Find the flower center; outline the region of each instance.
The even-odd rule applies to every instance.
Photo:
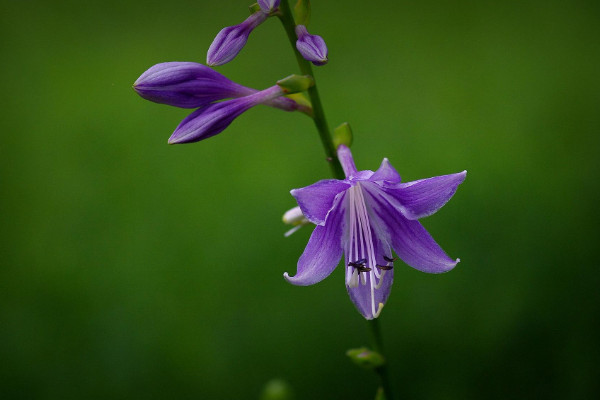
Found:
[[[379,265],[377,264],[373,230],[369,218],[362,187],[358,182],[356,185],[348,189],[349,199],[349,211],[348,238],[346,251],[346,255],[348,263],[346,267],[346,285],[350,288],[356,288],[361,284],[370,286],[370,297],[371,309],[374,319],[379,315],[383,306],[382,302],[376,305],[375,295],[375,291],[381,287],[386,271],[391,269],[394,260],[386,255],[381,255],[388,265]]]

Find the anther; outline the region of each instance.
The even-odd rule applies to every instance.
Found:
[[[397,257],[392,257],[394,258],[388,257],[384,255],[383,257],[385,261],[389,262],[393,262],[399,258]]]
[[[392,270],[393,268],[393,266],[389,265],[376,265],[376,267],[382,270]]]
[[[349,266],[356,268],[364,267],[364,266],[366,263],[366,259],[363,258],[363,259],[358,260],[353,262],[349,262],[348,265]]]

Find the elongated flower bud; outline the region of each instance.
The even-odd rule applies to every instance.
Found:
[[[279,7],[280,1],[281,0],[258,0],[257,2],[259,5],[262,11],[266,13],[269,13],[273,11]]]
[[[171,144],[188,143],[200,141],[216,135],[225,129],[241,114],[256,105],[271,101],[285,93],[277,86],[272,87],[248,96],[244,97],[211,104],[197,110],[184,119],[175,130],[167,143]]]
[[[134,90],[144,99],[158,103],[184,108],[198,108],[223,99],[244,97],[258,92],[257,90],[235,83],[219,73],[204,65],[192,62],[168,62],[155,65],[142,74],[133,85]],[[268,101],[264,104],[287,111],[299,110],[306,112],[307,107],[301,106],[293,100],[281,97]]]
[[[252,30],[266,20],[268,16],[265,12],[260,11],[254,13],[243,22],[237,25],[224,28],[218,33],[208,50],[207,55],[207,65],[212,66],[223,65],[234,59],[245,45]]]
[[[319,35],[310,35],[304,25],[297,25],[295,30],[298,38],[296,42],[296,47],[302,56],[307,60],[318,66],[326,64],[328,61],[328,50],[324,41]]]
[[[240,85],[230,80],[221,74],[204,65],[192,62],[165,62],[153,66],[141,75],[134,84],[135,91],[143,98],[158,103],[185,108],[196,108],[205,106],[215,101],[233,97],[240,97],[252,94],[255,90]]]

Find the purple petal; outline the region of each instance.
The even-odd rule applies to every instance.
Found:
[[[153,66],[143,73],[134,84],[134,88],[139,95],[145,99],[158,103],[185,108],[196,108],[205,106],[215,101],[227,98],[246,96],[256,91],[233,82],[219,73],[204,65],[192,62],[165,62]]]
[[[359,312],[367,319],[374,319],[371,295],[371,273],[364,273],[366,278],[366,284],[363,284],[361,279],[358,286],[352,288],[346,285],[349,296]],[[385,304],[390,293],[394,274],[394,270],[392,269],[385,272],[382,278],[381,286],[373,291],[375,310],[377,312],[380,303]],[[392,255],[389,245],[382,241],[380,237],[375,236],[376,240],[373,241],[377,265],[388,265],[383,256],[391,257]],[[346,253],[346,266],[349,262],[357,260],[348,260]],[[375,283],[379,283],[379,279],[375,278]],[[376,234],[376,230],[373,228],[374,234]],[[346,267],[346,275],[349,269]],[[349,282],[347,277],[346,282]]]
[[[344,225],[345,210],[343,206],[344,203],[345,193],[336,200],[336,203],[328,216],[324,226],[320,225],[316,226],[302,255],[299,260],[297,266],[297,274],[291,278],[287,272],[283,276],[287,281],[295,285],[305,286],[314,284],[329,276],[338,264],[342,254],[342,237]]]
[[[456,191],[458,185],[462,183],[466,176],[466,171],[459,173],[435,177],[396,185],[388,187],[385,185],[383,190],[393,199],[388,199],[408,220],[415,220],[431,215],[436,212],[449,201]]]
[[[398,173],[390,163],[388,159],[384,158],[378,170],[371,176],[370,181],[385,181],[391,183],[400,183],[401,179],[400,175]]]
[[[317,225],[324,225],[327,215],[332,208],[336,197],[339,193],[348,189],[352,185],[340,180],[331,179],[329,180],[322,180],[312,185],[302,188],[291,190],[291,193],[298,203],[305,217],[311,222]]]
[[[381,226],[385,228],[390,238],[391,245],[398,256],[408,265],[420,271],[428,273],[440,273],[450,271],[460,260],[453,260],[445,253],[418,221],[408,220],[385,199],[389,196],[383,195],[371,184],[364,184],[369,204],[375,216],[379,219]]]
[[[250,34],[254,28],[266,20],[268,16],[264,12],[260,11],[254,13],[243,22],[237,25],[224,28],[219,32],[208,49],[207,56],[207,64],[211,66],[222,65],[234,59],[238,53],[242,50],[246,43]]]
[[[281,0],[259,0],[257,1],[262,11],[266,13],[269,13],[279,7],[280,1]]]
[[[328,61],[328,50],[324,40],[319,35],[310,35],[304,25],[298,25],[296,28],[296,32],[298,39],[296,42],[296,48],[305,59],[312,62],[313,64],[318,66],[326,64]]]

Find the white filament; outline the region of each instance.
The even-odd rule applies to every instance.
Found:
[[[356,262],[361,259],[366,259],[366,268],[370,268],[369,275],[371,305],[371,309],[374,319],[378,316],[382,310],[383,304],[379,303],[376,310],[375,297],[375,290],[380,288],[383,283],[383,279],[386,271],[378,271],[376,262],[376,258],[370,222],[361,185],[358,183],[348,190],[349,198],[349,235],[348,252],[347,256],[349,262]],[[361,279],[363,285],[367,285],[366,273],[360,273],[357,268],[348,265],[346,277],[348,287],[353,288],[359,286]]]

